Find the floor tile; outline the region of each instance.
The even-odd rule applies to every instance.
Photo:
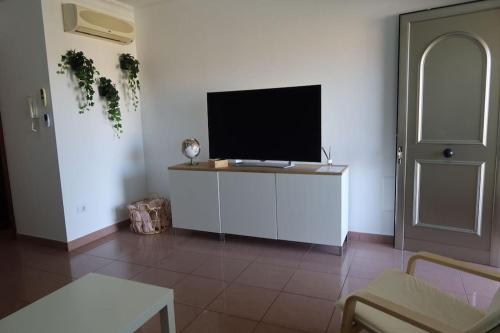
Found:
[[[25,255],[34,254],[52,254],[65,251],[61,249],[57,249],[53,247],[32,243],[28,241],[18,240],[13,240],[6,243],[1,243],[6,245],[2,248],[3,252],[0,256],[2,259],[6,259],[5,253],[9,253],[9,257],[14,256],[18,259],[22,260],[26,259]]]
[[[183,243],[191,238],[183,236],[179,233],[175,235],[170,231],[169,231],[154,235],[135,235],[137,236],[135,240],[131,239],[128,239],[127,242],[138,249],[148,249],[161,250],[176,249],[180,247]]]
[[[297,270],[285,287],[283,291],[291,293],[327,299],[332,300],[336,300],[339,296],[344,281],[344,277],[340,275],[334,274],[301,270]]]
[[[332,317],[328,328],[327,333],[340,333],[341,331],[342,315],[342,311],[336,308]]]
[[[345,280],[341,293],[341,297],[343,297],[356,291],[367,287],[368,285],[372,280],[370,279],[359,278],[352,276],[348,276]]]
[[[76,253],[74,254],[63,253],[56,255],[53,254],[41,256],[34,261],[30,261],[26,263],[27,266],[49,272],[65,275],[74,278],[79,278],[104,266],[109,264],[114,260],[83,254]]]
[[[344,296],[367,286],[369,282],[387,269],[405,267],[411,252],[394,250],[389,245],[350,241],[343,256],[337,256],[328,247],[234,236],[228,235],[223,243],[212,234],[192,232],[165,233],[149,236],[139,235],[123,230],[71,253],[60,250],[18,241],[0,241],[0,271],[9,273],[0,275],[0,318],[54,291],[89,272],[95,271],[173,289],[175,294],[177,331],[198,332],[251,332],[262,333],[323,332],[334,333],[340,330],[341,311],[333,309],[338,295]],[[500,284],[425,262],[418,262],[416,274],[442,290],[480,308],[486,308]],[[138,332],[159,333],[159,319],[157,315]]]
[[[226,287],[226,283],[222,281],[195,276],[188,276],[174,286],[175,301],[184,304],[204,308],[214,300]]]
[[[264,250],[263,251],[256,260],[257,262],[278,265],[296,268],[299,266],[303,258],[309,249],[311,245],[298,243],[296,244],[287,244],[278,244]]]
[[[112,262],[110,259],[103,258],[91,256],[84,254],[72,256],[67,263],[68,263],[69,269],[73,278],[78,278],[83,276]],[[67,266],[62,264],[61,267]]]
[[[255,329],[254,333],[301,333],[303,332],[283,327],[281,327],[264,323],[263,324],[262,322],[258,324],[256,329]]]
[[[179,250],[175,250],[175,251],[166,256],[166,257],[155,265],[156,267],[179,272],[188,273],[192,272],[203,264],[208,258],[208,256],[199,253]]]
[[[186,274],[182,273],[175,272],[162,269],[153,268],[149,268],[135,276],[133,280],[140,282],[159,286],[167,288],[171,288],[178,282],[187,276]]]
[[[348,274],[349,268],[352,261],[353,255],[349,253],[345,253],[344,255],[340,256],[322,251],[315,250],[311,250],[304,256],[299,266],[300,269],[307,270],[339,274],[345,276]]]
[[[236,282],[252,286],[281,290],[292,276],[295,270],[290,268],[260,263],[252,263],[236,280]]]
[[[10,288],[16,295],[16,298],[23,301],[31,303],[59,289],[72,281],[72,278],[61,275],[28,268],[22,270],[22,274],[16,275],[15,281],[6,287]]]
[[[338,246],[325,245],[319,244],[311,244],[308,253],[311,252],[317,252],[330,254],[341,257],[346,255],[349,254],[354,254],[354,250],[349,250],[349,244],[345,242],[342,252],[343,252],[342,256],[338,255],[340,250]]]
[[[199,237],[189,239],[185,242],[178,246],[180,249],[193,252],[197,252],[210,255],[221,256],[223,251],[224,243],[225,242],[221,241],[217,235],[209,234],[211,235],[203,235]]]
[[[102,274],[124,279],[130,279],[141,272],[147,269],[147,267],[139,265],[129,263],[125,262],[115,261],[97,270],[96,269],[96,273]]]
[[[115,240],[117,240],[121,243],[131,245],[129,246],[134,246],[141,243],[146,242],[154,238],[156,236],[154,235],[144,235],[133,232],[128,228],[126,228],[117,232],[113,235]]]
[[[253,240],[239,238],[232,240],[233,239],[226,240],[226,241],[222,250],[222,256],[229,258],[247,260],[251,261],[255,260],[266,247],[260,243]]]
[[[215,311],[259,321],[261,320],[267,310],[279,294],[279,292],[267,289],[247,286],[237,284],[233,284],[223,291],[207,309]]]
[[[333,312],[335,303],[333,302],[304,296],[281,293],[268,311],[263,320],[264,322],[294,329],[310,332],[325,332]]]
[[[201,309],[180,304],[176,303],[174,307],[176,326],[176,332],[180,332],[184,330],[202,311]],[[157,314],[135,333],[161,333],[160,318],[159,314]]]
[[[384,244],[379,244],[371,243],[361,242],[352,246],[355,251],[354,256],[358,258],[375,261],[398,266],[401,265],[401,260],[403,253],[401,250],[397,250],[390,247]]]
[[[249,265],[249,261],[228,258],[220,257],[212,257],[214,258],[209,258],[199,267],[193,272],[193,274],[211,278],[223,280],[228,282],[232,281]]]
[[[190,324],[184,332],[189,333],[249,333],[253,331],[257,324],[257,322],[245,319],[226,315],[209,311],[205,311],[195,320]]]
[[[185,305],[179,303],[175,303],[176,330],[181,331],[183,330],[203,311],[199,308],[193,307]]]
[[[372,260],[365,258],[355,257],[352,261],[348,274],[359,278],[372,279],[376,278],[386,270],[391,269],[396,269],[398,268],[396,264],[389,262],[380,262],[376,260]]]
[[[159,250],[173,249],[174,248],[185,241],[185,238],[175,237],[171,234],[167,233],[163,233],[152,235],[143,235],[127,232],[126,237],[125,242],[131,245],[131,246],[140,250],[150,249]]]
[[[0,272],[10,272],[19,271],[26,267],[27,266],[24,260],[16,255],[18,254],[5,250],[4,251],[1,255],[5,255],[4,259],[0,258]],[[0,281],[1,283],[1,279],[6,277],[5,274],[0,274]],[[0,254],[2,250],[0,248]]]
[[[111,241],[116,239],[116,232],[111,234],[103,237],[90,243],[86,244],[75,249],[71,252],[78,253],[85,253],[94,249],[99,246],[107,243]]]
[[[118,260],[145,266],[153,266],[169,255],[174,250],[170,249],[160,249],[154,248],[156,249],[145,249],[137,250],[132,252],[128,252],[119,257]]]
[[[84,253],[105,258],[114,259],[118,259],[122,257],[128,253],[135,252],[136,248],[125,242],[121,242],[117,239],[113,239],[113,240],[98,246]]]

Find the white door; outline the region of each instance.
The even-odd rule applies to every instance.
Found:
[[[397,225],[403,228],[405,248],[411,250],[427,250],[481,263],[490,263],[490,255],[496,173],[498,119],[500,99],[500,1],[487,1],[403,15],[401,19],[398,145],[403,153],[398,168],[398,188]]]

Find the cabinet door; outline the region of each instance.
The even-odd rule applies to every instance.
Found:
[[[347,233],[347,215],[342,216],[342,176],[337,176],[276,174],[277,192],[277,205],[278,239],[329,245],[341,246]]]
[[[220,172],[219,180],[220,184],[221,215],[222,231],[224,233],[276,239],[277,235],[276,212],[276,198],[275,175],[266,173],[228,172]]]
[[[203,231],[219,233],[221,232],[219,209],[218,176],[218,172],[190,171],[169,171],[170,180],[173,226],[177,228],[189,229]]]

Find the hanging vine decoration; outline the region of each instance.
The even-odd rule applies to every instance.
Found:
[[[100,77],[97,82],[99,95],[105,99],[107,104],[108,119],[114,123],[113,126],[118,135],[123,132],[122,121],[121,113],[119,105],[119,101],[120,99],[118,91],[115,86],[111,80],[105,77]]]
[[[139,61],[130,54],[121,54],[119,58],[120,68],[124,71],[128,72],[127,77],[128,82],[128,86],[132,95],[134,111],[138,111],[137,110],[139,103],[139,99],[138,92],[140,89],[140,82],[138,78],[139,68]]]
[[[81,91],[82,95],[84,101],[79,104],[79,113],[83,113],[90,110],[90,107],[94,106],[94,100],[93,100],[95,92],[93,86],[96,77],[100,75],[100,74],[95,67],[92,59],[86,57],[82,51],[68,50],[65,54],[61,56],[61,61],[58,65],[59,68],[57,72],[59,74],[65,74],[70,70],[78,80],[78,86]]]

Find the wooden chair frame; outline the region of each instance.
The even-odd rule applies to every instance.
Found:
[[[345,302],[342,319],[341,333],[352,333],[361,331],[363,329],[372,330],[355,320],[355,310],[357,303],[362,303],[421,329],[433,333],[456,333],[463,332],[442,322],[438,321],[423,314],[415,311],[372,294],[366,291],[360,291],[349,296]],[[488,279],[495,281],[500,282],[500,272],[498,272],[468,263],[442,256],[426,252],[420,252],[409,258],[406,273],[410,275],[414,275],[416,263],[419,260],[427,261],[435,264],[452,268]]]

